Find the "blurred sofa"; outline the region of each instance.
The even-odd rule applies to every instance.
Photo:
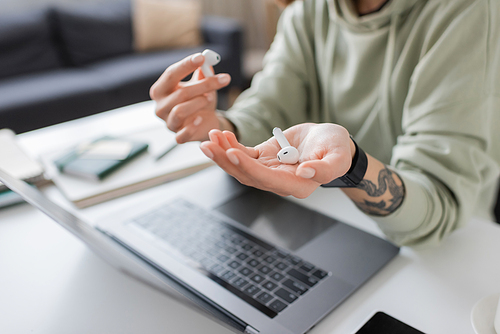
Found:
[[[133,44],[130,1],[109,3],[89,4],[70,7],[54,7],[11,15],[0,15],[0,128],[8,128],[20,133],[78,118],[149,99],[149,88],[167,67],[190,54],[210,48],[221,54],[222,62],[215,68],[217,72],[226,72],[232,76],[232,87],[242,86],[242,30],[239,24],[231,19],[216,17],[204,17],[201,25],[203,44],[196,47],[141,53],[134,51]],[[227,89],[222,92],[222,104]]]

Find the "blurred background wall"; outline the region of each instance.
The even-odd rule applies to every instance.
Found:
[[[245,46],[250,49],[267,49],[275,33],[276,23],[280,13],[279,8],[275,5],[274,0],[199,0],[202,4],[204,14],[211,15],[217,15],[234,18],[241,22],[245,28]],[[51,4],[64,4],[68,5],[87,2],[91,2],[95,3],[102,2],[108,2],[125,1],[123,0],[0,0],[0,11],[4,13],[41,7]],[[167,1],[183,1],[181,0],[164,0]]]
[[[250,79],[255,73],[261,69],[263,56],[270,45],[276,31],[276,25],[282,10],[276,5],[275,0],[197,0],[202,3],[203,13],[206,15],[215,15],[233,18],[239,21],[244,28],[245,32],[244,38],[245,42],[245,47],[243,59],[243,72],[245,76]],[[0,0],[0,12],[5,13],[42,7],[52,4],[60,4],[64,5],[79,4],[87,2],[96,3],[105,2],[128,1],[126,0]],[[166,1],[183,1],[181,0],[163,0]]]

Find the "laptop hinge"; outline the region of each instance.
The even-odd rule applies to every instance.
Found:
[[[256,334],[260,333],[259,331],[249,325],[247,325],[245,329],[245,334]]]

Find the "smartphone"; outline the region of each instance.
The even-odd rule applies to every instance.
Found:
[[[363,326],[355,334],[381,334],[379,333],[388,334],[426,334],[418,330],[383,312],[377,312]]]

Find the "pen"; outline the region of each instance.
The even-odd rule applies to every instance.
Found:
[[[155,157],[155,161],[157,161],[159,160],[166,155],[177,146],[177,144],[175,141],[174,144],[170,146],[162,152],[162,153]]]

